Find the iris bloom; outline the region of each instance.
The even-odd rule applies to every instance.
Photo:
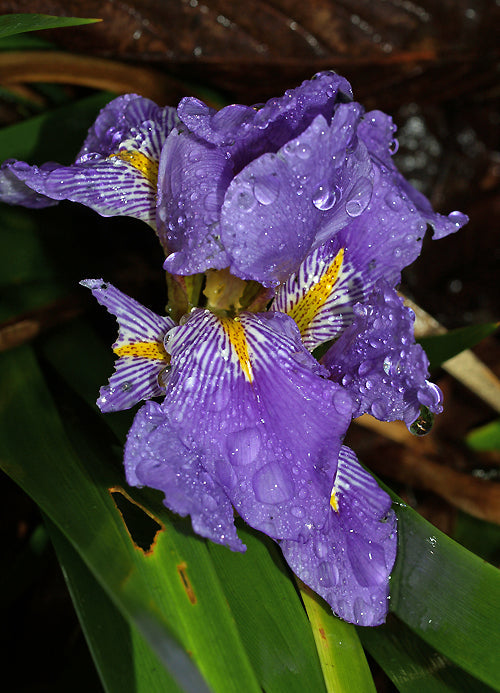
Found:
[[[206,307],[195,308],[177,324],[155,314],[101,279],[82,282],[119,321],[116,369],[97,400],[102,411],[125,409],[143,401],[130,430],[125,451],[127,482],[162,489],[168,508],[191,519],[194,532],[236,550],[244,550],[233,523],[234,510],[250,524],[278,542],[292,570],[344,619],[363,625],[376,625],[385,621],[390,577],[396,554],[396,520],[390,499],[342,442],[351,418],[367,412],[384,421],[403,419],[410,427],[422,410],[441,411],[441,393],[427,378],[428,359],[413,338],[413,316],[395,291],[402,269],[418,256],[428,223],[437,239],[461,227],[467,218],[456,211],[447,217],[434,213],[428,201],[403,178],[392,162],[394,128],[389,117],[378,111],[367,113],[353,100],[349,83],[333,73],[322,74],[260,107],[228,106],[217,113],[195,98],[183,99],[177,109],[161,108],[138,96],[123,96],[110,103],[98,117],[74,166],[45,165],[37,169],[22,162],[5,162],[0,179],[0,195],[8,202],[41,207],[61,198],[82,202],[102,213],[134,215],[155,227],[167,255],[165,269],[180,276],[209,271]],[[226,281],[225,300],[214,298],[213,277]],[[322,344],[325,352],[319,363],[311,353]]]

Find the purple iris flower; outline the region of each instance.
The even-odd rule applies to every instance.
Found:
[[[178,323],[155,314],[101,279],[82,282],[119,322],[115,371],[97,399],[102,412],[125,409],[145,400],[133,422],[124,452],[128,483],[163,490],[167,507],[191,520],[195,532],[234,550],[244,550],[233,523],[234,510],[252,526],[276,540],[294,573],[326,600],[340,617],[363,626],[383,623],[388,607],[389,578],[396,556],[396,518],[389,497],[342,442],[351,419],[367,412],[384,421],[403,419],[410,427],[422,411],[441,412],[441,393],[428,379],[427,357],[413,339],[413,315],[395,291],[402,269],[418,256],[428,223],[437,239],[461,227],[468,219],[457,211],[447,217],[434,213],[427,199],[407,183],[392,163],[394,127],[389,117],[378,111],[367,113],[353,100],[349,83],[329,71],[261,107],[229,106],[217,112],[196,99],[183,99],[177,109],[160,109],[145,99],[130,95],[111,102],[98,117],[74,166],[47,165],[38,168],[19,162],[6,162],[0,174],[0,200],[38,207],[65,198],[85,203],[103,215],[126,214],[143,219],[155,228],[167,254],[165,269],[180,276],[216,270],[242,286],[227,305],[210,303],[194,309]],[[244,280],[252,280],[267,288],[268,304],[245,302]],[[321,345],[326,351],[319,363],[312,352]]]

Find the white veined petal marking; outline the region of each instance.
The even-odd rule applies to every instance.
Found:
[[[147,182],[152,188],[157,189],[158,169],[159,165],[157,161],[136,150],[128,150],[122,147],[117,153],[111,154],[108,158],[116,158],[128,164],[139,172],[145,178]]]

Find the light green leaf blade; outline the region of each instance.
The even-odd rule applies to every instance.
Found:
[[[306,586],[302,584],[301,593],[310,621],[319,655],[326,686],[328,693],[375,693],[375,685],[362,647],[358,635],[354,626],[334,616],[329,606]]]
[[[309,622],[284,560],[276,544],[266,537],[238,520],[237,524],[239,536],[248,548],[244,554],[229,551],[215,544],[209,544],[209,550],[252,664],[266,693],[303,693],[304,689],[320,693],[326,690]]]
[[[500,418],[483,426],[470,431],[466,437],[466,442],[468,446],[474,450],[481,451],[489,451],[500,450]]]
[[[99,22],[103,20],[97,18],[60,17],[40,14],[6,14],[0,17],[0,38],[26,32],[47,29],[61,28]]]
[[[500,690],[500,662],[498,656],[500,649],[500,577],[496,569],[462,547],[434,527],[403,503],[397,506],[399,542],[398,554],[391,582],[391,610],[417,634],[431,646],[484,683]]]
[[[163,667],[134,625],[127,622],[66,538],[47,517],[46,523],[60,563],[84,633],[105,690],[109,693],[182,693],[182,690]]]
[[[427,337],[422,337],[417,340],[424,349],[429,359],[431,370],[437,368],[443,363],[461,352],[474,346],[486,337],[492,334],[498,329],[499,323],[486,323],[484,324],[455,329],[444,334]]]
[[[5,471],[27,491],[71,541],[93,573],[127,619],[133,621],[155,652],[187,690],[204,691],[204,684],[195,675],[191,662],[186,656],[187,649],[215,691],[225,691],[230,680],[240,680],[247,691],[260,690],[246,656],[212,566],[204,542],[186,534],[186,524],[159,510],[158,521],[167,528],[160,533],[153,551],[145,555],[134,545],[109,490],[121,487],[122,473],[108,461],[105,444],[87,429],[82,440],[80,412],[66,415],[68,425],[75,424],[78,430],[71,432],[79,448],[79,456],[69,445],[52,402],[29,351],[19,349],[3,356],[0,362],[0,371],[4,387],[0,403],[4,430],[0,442],[0,459]],[[183,566],[197,601],[191,602],[179,566]],[[171,632],[183,645],[177,646]],[[219,665],[220,660],[226,662],[223,670]]]

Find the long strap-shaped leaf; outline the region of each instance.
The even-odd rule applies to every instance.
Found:
[[[146,555],[134,545],[110,492],[121,484],[121,475],[92,447],[92,433],[88,432],[88,447],[85,451],[80,439],[80,458],[69,443],[29,347],[24,347],[2,356],[0,361],[2,432],[0,439],[0,458],[3,469],[28,492],[71,542],[125,617],[133,623],[184,690],[198,693],[208,688],[191,662],[188,651],[215,691],[228,691],[228,680],[240,681],[242,689],[257,692],[260,688],[248,660],[207,553],[205,544],[185,532],[186,523],[168,524],[167,512],[159,521],[166,527],[158,536],[154,551]],[[197,580],[190,572],[190,566],[196,566]]]

